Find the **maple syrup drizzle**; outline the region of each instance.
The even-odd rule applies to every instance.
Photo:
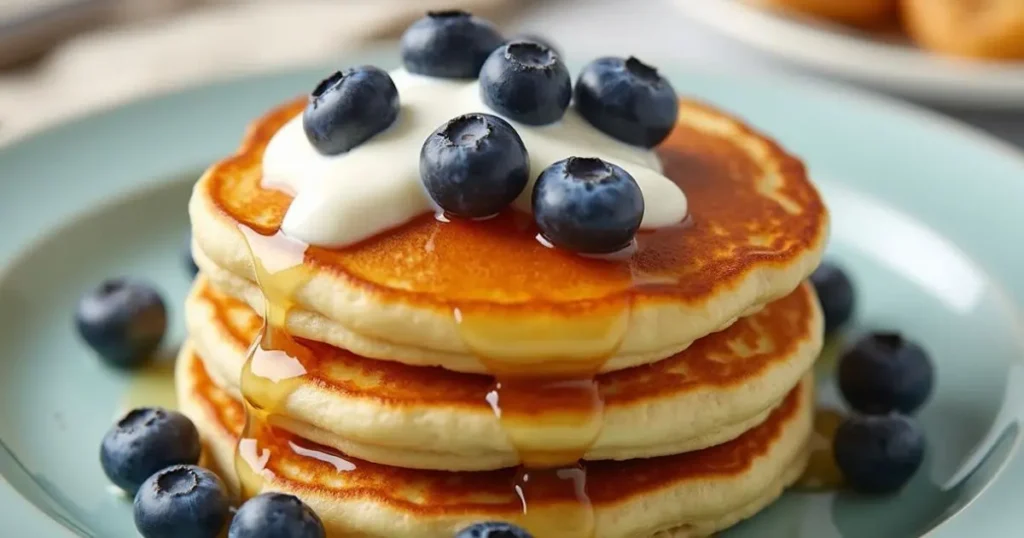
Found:
[[[307,245],[285,236],[279,231],[272,235],[263,235],[247,227],[240,227],[249,251],[257,282],[264,299],[264,324],[248,352],[241,375],[240,385],[247,419],[236,451],[235,466],[244,500],[262,492],[265,479],[274,476],[267,467],[273,455],[271,448],[260,446],[260,441],[273,434],[270,426],[273,416],[280,413],[290,394],[299,386],[301,379],[307,372],[306,366],[313,358],[310,350],[291,337],[286,328],[286,317],[295,304],[294,293],[313,276],[303,262]],[[329,462],[332,455],[311,454],[315,451],[291,447],[296,454]]]
[[[595,377],[605,363],[618,349],[625,335],[631,311],[629,302],[624,300],[603,314],[555,319],[542,316],[510,322],[458,308],[453,311],[463,341],[496,380],[484,398],[499,419],[521,462],[511,486],[522,506],[521,525],[537,537],[592,538],[595,534],[595,515],[586,490],[586,469],[581,460],[598,438],[603,425],[604,401]],[[552,517],[551,511],[530,511],[531,497],[538,491],[544,491],[546,498],[568,499],[571,503]],[[522,357],[547,357],[542,360],[526,360]]]

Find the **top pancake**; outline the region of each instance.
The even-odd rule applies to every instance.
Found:
[[[296,309],[313,316],[305,323],[288,328],[300,336],[351,349],[369,357],[441,366],[458,371],[495,373],[495,367],[535,371],[553,361],[606,372],[662,359],[688,346],[691,342],[794,290],[817,264],[826,241],[828,222],[827,211],[800,163],[773,142],[725,114],[686,99],[680,104],[679,125],[658,150],[667,176],[680,185],[689,199],[690,217],[681,225],[638,234],[636,252],[624,261],[595,260],[541,245],[531,218],[510,210],[489,221],[441,221],[429,214],[345,249],[305,248],[302,261],[306,274],[292,294]],[[242,228],[274,235],[292,199],[290,195],[261,187],[261,161],[264,148],[275,132],[302,109],[304,101],[294,101],[270,112],[250,128],[238,154],[212,166],[197,184],[190,205],[197,258],[253,283],[257,279]],[[278,264],[293,242],[259,240],[259,257],[266,265]]]

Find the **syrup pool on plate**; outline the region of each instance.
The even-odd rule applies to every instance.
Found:
[[[819,404],[815,410],[814,428],[809,444],[809,457],[807,467],[794,487],[808,491],[829,491],[841,489],[845,481],[835,461],[833,445],[836,430],[846,417],[840,410]],[[831,335],[827,337],[814,367],[815,378],[819,380],[833,379],[839,355],[846,344],[842,335]]]
[[[119,416],[132,409],[143,407],[162,407],[168,409],[177,409],[177,399],[174,384],[174,359],[162,356],[153,357],[151,362],[139,369],[132,372],[128,387],[119,408]]]
[[[794,486],[806,491],[817,491],[836,490],[841,488],[844,482],[843,476],[835,461],[833,446],[836,430],[846,417],[837,410],[825,407],[820,407],[815,410],[813,430],[808,446],[809,457],[806,469]]]

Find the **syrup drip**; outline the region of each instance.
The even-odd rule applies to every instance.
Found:
[[[496,381],[484,398],[500,420],[509,440],[518,453],[521,465],[511,486],[522,506],[521,525],[538,537],[592,538],[595,534],[595,515],[586,490],[586,469],[581,460],[597,440],[603,424],[604,400],[595,377],[609,358],[616,352],[625,336],[631,310],[629,301],[625,300],[602,313],[554,318],[530,318],[509,322],[458,308],[453,311],[463,341]],[[565,501],[554,514],[550,511],[530,510],[531,500],[541,490],[546,498],[554,497]],[[526,360],[522,357],[548,357],[542,360]],[[543,420],[538,419],[538,412],[543,412]]]
[[[286,329],[287,314],[294,306],[294,292],[311,278],[311,272],[302,264],[307,245],[289,238],[278,232],[273,235],[263,235],[246,227],[240,227],[248,247],[259,287],[264,298],[264,324],[250,348],[242,371],[240,383],[246,415],[246,421],[236,453],[235,465],[243,500],[258,494],[262,491],[265,479],[274,476],[267,466],[273,455],[272,450],[260,446],[260,440],[271,434],[270,425],[274,415],[280,413],[289,396],[298,386],[301,379],[307,372],[306,366],[313,358],[310,350],[291,337]]]

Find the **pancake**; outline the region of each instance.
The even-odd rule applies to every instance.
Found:
[[[249,249],[256,240],[260,266],[279,266],[297,253],[304,275],[289,285],[287,327],[291,334],[356,351],[364,356],[473,373],[495,373],[495,363],[505,370],[543,371],[550,363],[570,363],[576,370],[611,371],[656,361],[677,353],[696,340],[793,291],[818,263],[829,231],[827,211],[799,161],[739,121],[700,103],[683,100],[678,125],[658,150],[667,176],[685,190],[691,214],[683,224],[637,234],[636,249],[624,262],[589,258],[542,246],[529,216],[509,210],[488,221],[444,221],[429,214],[352,246],[334,250],[295,244],[276,232],[292,199],[290,195],[261,187],[262,152],[274,133],[304,107],[301,99],[272,110],[249,129],[238,154],[212,166],[196,184],[190,203],[196,261],[219,286],[263,309],[255,287],[257,272]]]
[[[559,447],[570,441],[564,425],[590,420],[593,412],[585,399],[566,397],[561,392],[539,389],[523,396],[530,408],[502,406],[503,420],[499,420],[485,396],[495,387],[492,377],[364,358],[348,351],[312,341],[300,340],[316,359],[302,363],[304,374],[274,412],[277,425],[361,459],[405,467],[452,470],[482,470],[516,466],[520,459],[503,426],[513,419],[529,424],[530,446]],[[701,340],[675,356],[653,364],[599,375],[597,381],[604,404],[599,435],[583,458],[592,460],[648,457],[692,451],[728,441],[760,423],[810,369],[822,346],[822,316],[812,287],[806,283],[791,294],[766,306],[763,310]],[[186,303],[186,316],[190,337],[218,386],[239,398],[239,382],[247,351],[262,326],[262,318],[247,305],[218,291],[200,274]]]
[[[901,0],[745,0],[754,5],[804,15],[812,16],[847,25],[870,28],[877,28],[891,25],[896,22]]]
[[[539,488],[530,490],[527,522],[520,502],[511,489],[514,471],[456,472],[412,470],[369,463],[315,445],[281,430],[270,430],[258,440],[259,453],[266,458],[262,489],[296,494],[320,515],[331,537],[450,538],[456,530],[471,523],[488,520],[505,520],[534,526],[542,522],[547,529],[563,529],[536,535],[540,538],[575,536],[571,514],[579,502],[558,489]],[[727,444],[683,455],[618,462],[586,463],[586,491],[593,509],[595,538],[656,537],[684,538],[706,536],[750,516],[769,504],[800,475],[806,463],[806,446],[812,429],[812,381],[808,378],[795,388],[765,422]],[[190,344],[184,345],[178,361],[176,383],[181,409],[197,424],[212,464],[236,490],[239,485],[233,467],[235,449],[245,418],[242,405],[212,382]]]

